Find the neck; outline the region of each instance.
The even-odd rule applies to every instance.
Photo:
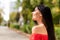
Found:
[[[43,24],[42,20],[38,20],[37,23],[39,24]]]

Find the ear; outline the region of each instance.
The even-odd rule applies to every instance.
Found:
[[[42,15],[43,14],[39,13],[40,17],[42,17]]]
[[[39,15],[42,17],[42,14]]]

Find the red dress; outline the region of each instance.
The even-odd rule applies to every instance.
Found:
[[[48,35],[40,34],[33,34],[30,36],[30,40],[48,40]]]

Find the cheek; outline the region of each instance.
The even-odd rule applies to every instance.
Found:
[[[36,16],[32,16],[32,19],[35,20],[37,19]]]

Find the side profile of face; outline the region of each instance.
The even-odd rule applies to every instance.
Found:
[[[40,19],[41,21],[42,15],[38,8],[36,7],[34,11],[32,13],[32,20],[37,21]]]

